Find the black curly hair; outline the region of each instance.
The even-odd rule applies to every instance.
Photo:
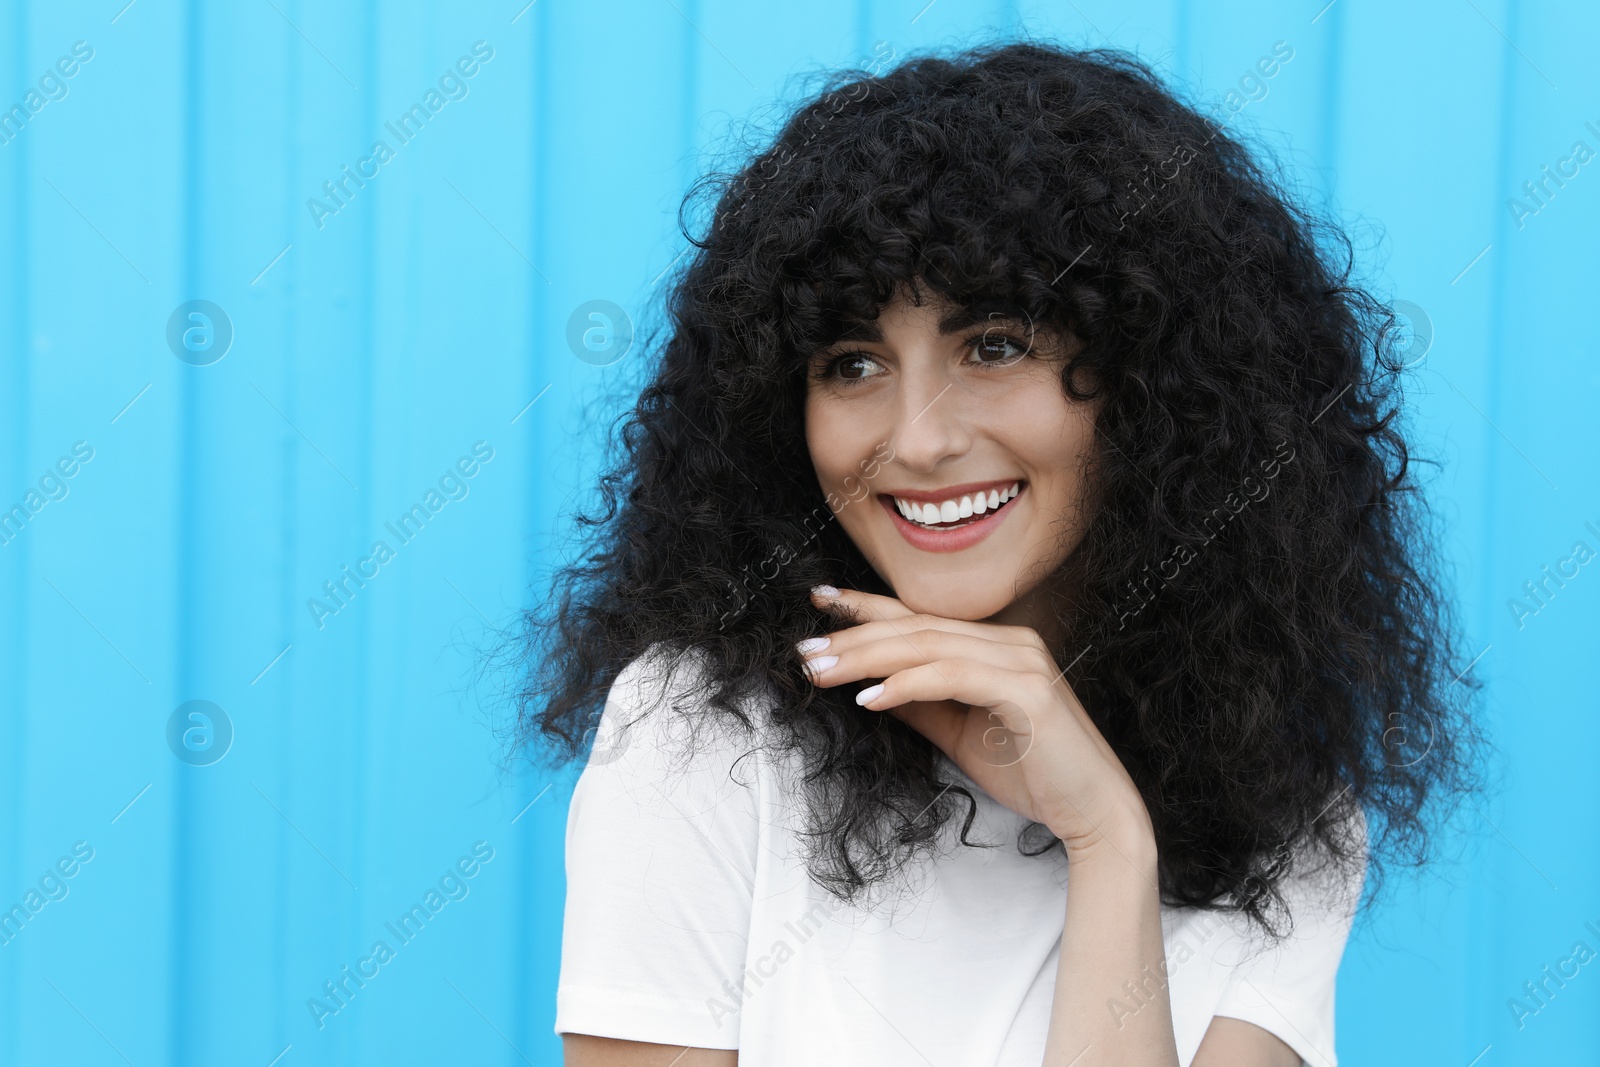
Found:
[[[1272,932],[1302,843],[1379,875],[1386,861],[1425,862],[1441,816],[1477,785],[1476,681],[1462,663],[1429,513],[1403,431],[1396,316],[1351,280],[1350,238],[1299,206],[1226,128],[1175,97],[1145,63],[1124,52],[1024,41],[912,56],[885,72],[836,72],[737,173],[708,174],[686,196],[679,223],[695,251],[673,279],[647,385],[620,427],[598,514],[576,516],[585,551],[556,574],[555,593],[521,619],[517,743],[555,766],[584,756],[616,674],[653,645],[705,655],[713,676],[699,703],[752,726],[739,700],[757,691],[776,695],[770,742],[803,757],[812,878],[841,898],[887,878],[928,847],[965,801],[962,843],[976,811],[971,793],[943,778],[936,748],[899,719],[857,708],[850,687],[816,688],[804,680],[794,642],[838,625],[807,599],[819,582],[891,594],[832,517],[809,461],[802,420],[807,359],[909,288],[970,309],[1009,311],[1082,340],[1061,375],[1069,396],[1101,399],[1090,481],[1094,509],[1053,608],[1066,636],[1055,650],[1075,692],[1139,786],[1154,822],[1165,903],[1241,911]],[[703,237],[691,234],[684,212],[708,191],[715,206]],[[1017,842],[1030,855],[1060,844],[1032,823]],[[1364,816],[1367,842],[1347,832],[1351,812]]]

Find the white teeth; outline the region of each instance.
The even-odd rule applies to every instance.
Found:
[[[908,520],[929,526],[954,522],[994,510],[1019,494],[1021,482],[1016,482],[1004,490],[991,490],[986,494],[980,493],[944,501],[936,504],[892,498],[897,511]]]

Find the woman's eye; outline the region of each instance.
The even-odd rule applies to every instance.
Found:
[[[863,353],[848,353],[836,357],[826,364],[821,376],[825,378],[832,377],[847,381],[859,381],[874,375],[877,364],[871,357]]]
[[[1026,347],[1007,336],[990,331],[972,340],[972,349],[977,357],[977,362],[986,365],[1002,365],[1027,354]]]

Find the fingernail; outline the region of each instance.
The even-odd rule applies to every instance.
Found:
[[[812,594],[827,599],[833,599],[839,597],[839,590],[831,585],[827,584],[823,584],[815,587],[811,590]]]
[[[805,661],[805,669],[815,675],[819,675],[838,662],[838,656],[822,656]]]
[[[798,642],[795,647],[798,653],[805,655],[827,648],[830,643],[830,639],[826,637],[813,637]]]
[[[861,691],[855,698],[857,704],[863,706],[880,695],[884,689],[884,685],[879,683]]]

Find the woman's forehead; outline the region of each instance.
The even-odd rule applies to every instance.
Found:
[[[1053,332],[1049,326],[1023,307],[1019,301],[1002,297],[980,298],[967,302],[959,302],[946,294],[925,291],[919,300],[913,299],[907,290],[902,289],[870,319],[842,311],[824,322],[821,343],[847,342],[880,343],[885,339],[885,328],[908,323],[919,329],[929,329],[943,336],[955,335],[977,327],[1015,330],[1031,334],[1035,332]]]

